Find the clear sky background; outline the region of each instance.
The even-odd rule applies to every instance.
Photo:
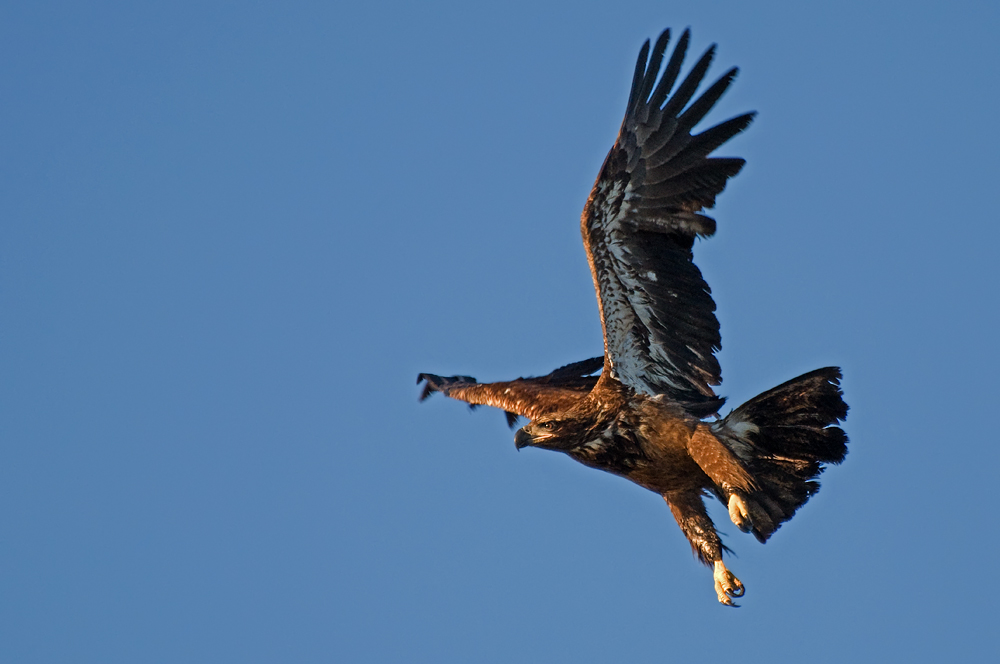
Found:
[[[500,2],[496,3],[3,3],[0,18],[0,662],[415,662],[804,661],[997,661],[998,586],[997,285],[1000,64],[1000,5],[994,2]],[[537,374],[602,352],[601,329],[578,228],[580,209],[621,121],[638,47],[665,28],[691,25],[695,53],[718,41],[716,75],[737,64],[742,74],[708,121],[757,109],[756,124],[720,151],[749,161],[718,202],[718,236],[696,246],[696,259],[714,290],[723,331],[723,392],[733,406],[799,373],[832,363],[843,367],[851,447],[844,465],[827,470],[821,492],[763,547],[714,510],[748,594],[735,612],[716,603],[709,569],[699,566],[659,496],[546,451],[516,450],[501,413],[438,398],[417,404],[416,373],[469,374],[488,381]]]

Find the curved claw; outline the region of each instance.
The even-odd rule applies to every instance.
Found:
[[[744,500],[736,493],[732,493],[729,498],[728,505],[729,515],[733,523],[743,532],[749,532],[753,526],[750,516],[749,509]]]
[[[738,598],[743,596],[745,592],[745,588],[740,580],[727,569],[721,560],[714,562],[714,575],[715,588],[719,602],[725,605],[735,607],[740,606],[733,602],[731,598]]]

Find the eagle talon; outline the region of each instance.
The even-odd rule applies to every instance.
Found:
[[[743,532],[749,532],[753,525],[749,514],[749,510],[744,500],[736,493],[732,493],[729,498],[728,505],[729,516],[734,524]]]
[[[738,598],[743,596],[745,592],[745,588],[740,580],[727,569],[722,561],[715,561],[714,566],[714,575],[715,589],[720,603],[735,608],[739,606],[733,602],[731,598]]]

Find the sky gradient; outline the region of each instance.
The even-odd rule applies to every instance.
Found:
[[[512,662],[690,661],[707,653],[744,662],[993,661],[1000,657],[995,600],[998,358],[997,176],[1000,172],[1000,4],[984,2],[745,3],[687,2],[340,3],[5,3],[0,16],[0,662]],[[578,227],[583,202],[621,122],[638,48],[667,27],[693,30],[692,55],[720,44],[710,80],[735,64],[742,72],[706,123],[756,109],[756,123],[717,153],[748,159],[715,207],[718,235],[695,246],[695,259],[712,288],[722,327],[723,392],[733,406],[800,373],[829,364],[843,367],[851,443],[847,460],[823,474],[823,489],[763,547],[728,523],[721,505],[712,512],[735,556],[729,565],[748,587],[739,610],[724,609],[660,497],[539,449],[517,452],[501,413],[438,398],[417,404],[416,373],[465,374],[492,381],[537,374],[602,352],[601,327]]]

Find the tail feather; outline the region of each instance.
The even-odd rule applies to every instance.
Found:
[[[739,407],[713,426],[714,433],[743,461],[759,489],[745,497],[751,510],[752,531],[761,542],[765,541],[819,489],[819,483],[815,478],[824,470],[824,464],[839,464],[846,457],[848,437],[836,424],[846,419],[848,409],[840,388],[841,371],[835,367],[828,367],[804,374],[757,396]]]

